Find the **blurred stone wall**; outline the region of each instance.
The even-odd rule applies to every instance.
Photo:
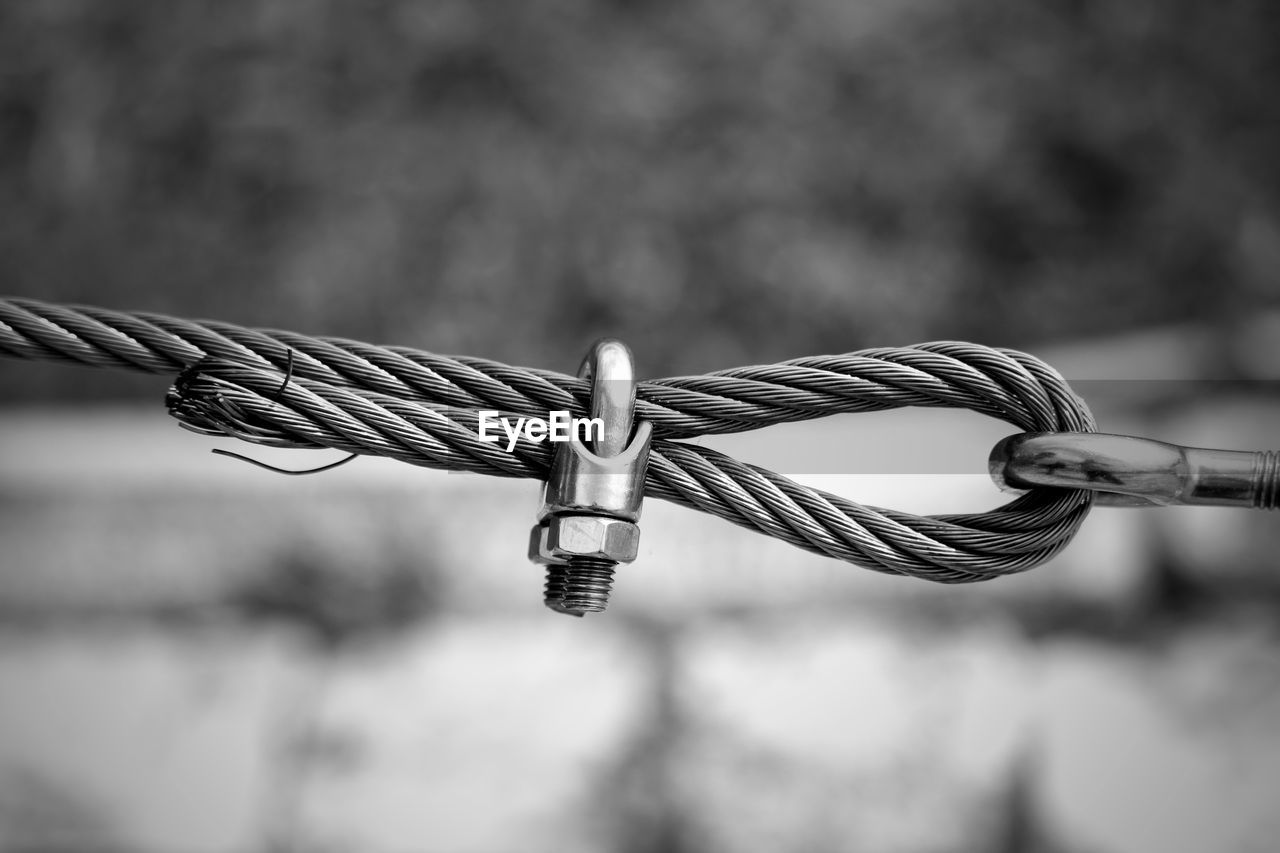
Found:
[[[1280,829],[1280,581],[1275,514],[1217,509],[1095,510],[1072,546],[1046,567],[988,583],[954,588],[876,574],[815,556],[659,500],[646,506],[640,559],[620,572],[609,611],[575,621],[542,609],[540,572],[523,558],[536,484],[438,472],[368,458],[314,478],[281,477],[204,452],[218,443],[179,430],[154,408],[7,411],[0,432],[0,851],[240,852],[255,851],[610,851],[893,850],[908,853],[1252,853],[1271,849]],[[869,503],[926,513],[972,511],[1002,500],[983,472],[987,450],[1009,427],[965,413],[912,410],[835,418],[707,441],[737,457],[791,471],[796,447],[823,448],[838,475],[800,468],[799,480]],[[1110,373],[1094,373],[1095,406],[1103,427],[1206,447],[1271,447],[1280,405],[1253,386],[1211,383],[1142,410],[1137,392],[1191,365],[1157,357],[1164,378],[1144,373],[1142,354],[1194,339],[1181,330],[1040,353],[1066,370],[1103,356]],[[327,454],[251,449],[255,456],[299,468]]]

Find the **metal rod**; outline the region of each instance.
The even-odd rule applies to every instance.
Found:
[[[989,472],[1002,489],[1022,490],[1045,486],[1097,491],[1099,504],[1109,506],[1163,506],[1180,505],[1219,506],[1273,509],[1280,507],[1280,452],[1220,450],[1186,447],[1139,437],[1091,433],[1027,433],[1008,437],[997,444],[989,457]]]

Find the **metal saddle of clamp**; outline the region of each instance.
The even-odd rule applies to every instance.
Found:
[[[606,608],[616,565],[633,561],[638,554],[640,517],[653,426],[645,420],[634,424],[635,379],[632,355],[622,342],[604,338],[594,344],[579,369],[579,377],[591,381],[591,416],[596,430],[585,442],[574,428],[568,440],[558,444],[530,540],[529,560],[547,566],[544,604],[554,611],[580,617]]]

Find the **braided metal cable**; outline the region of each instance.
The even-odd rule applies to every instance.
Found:
[[[812,551],[882,571],[953,583],[981,580],[1034,567],[1066,546],[1092,505],[1089,492],[1037,489],[995,510],[979,514],[924,517],[860,504],[797,484],[786,477],[674,439],[826,416],[907,406],[967,408],[1005,420],[1026,431],[1093,431],[1090,412],[1054,370],[1028,354],[958,342],[940,342],[900,348],[885,348],[639,383],[636,416],[653,422],[655,434],[645,495],[676,501]],[[479,438],[477,409],[495,409],[509,416],[544,417],[555,408],[585,415],[590,388],[576,377],[493,362],[286,332],[13,299],[0,300],[0,354],[166,373],[184,371],[169,396],[170,411],[192,429],[275,446],[324,447],[385,456],[429,467],[545,479],[552,459],[549,445],[520,440],[510,453]]]
[[[293,376],[446,406],[498,409],[531,416],[558,409],[585,416],[589,402],[589,384],[577,377],[474,358],[441,355],[403,347],[386,347],[332,337],[313,337],[285,331],[248,329],[215,321],[193,321],[146,313],[128,313],[87,306],[63,306],[26,299],[0,299],[0,354],[16,357],[58,359],[96,366],[129,368],[155,373],[175,373],[205,357],[285,370],[292,358]],[[653,422],[656,437],[675,438],[744,431],[778,423],[909,406],[966,408],[1007,421],[1024,430],[1092,430],[1090,414],[1053,370],[1028,354],[962,342],[939,342],[907,347],[869,349],[842,355],[801,358],[776,364],[745,367],[703,375],[639,382],[635,417]]]

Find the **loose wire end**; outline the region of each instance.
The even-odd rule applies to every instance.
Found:
[[[359,454],[353,453],[338,461],[314,468],[297,470],[278,467],[236,452],[222,449],[212,449],[212,453],[217,455],[230,457],[276,473],[287,475],[296,476],[320,473],[334,469],[353,461]]]

